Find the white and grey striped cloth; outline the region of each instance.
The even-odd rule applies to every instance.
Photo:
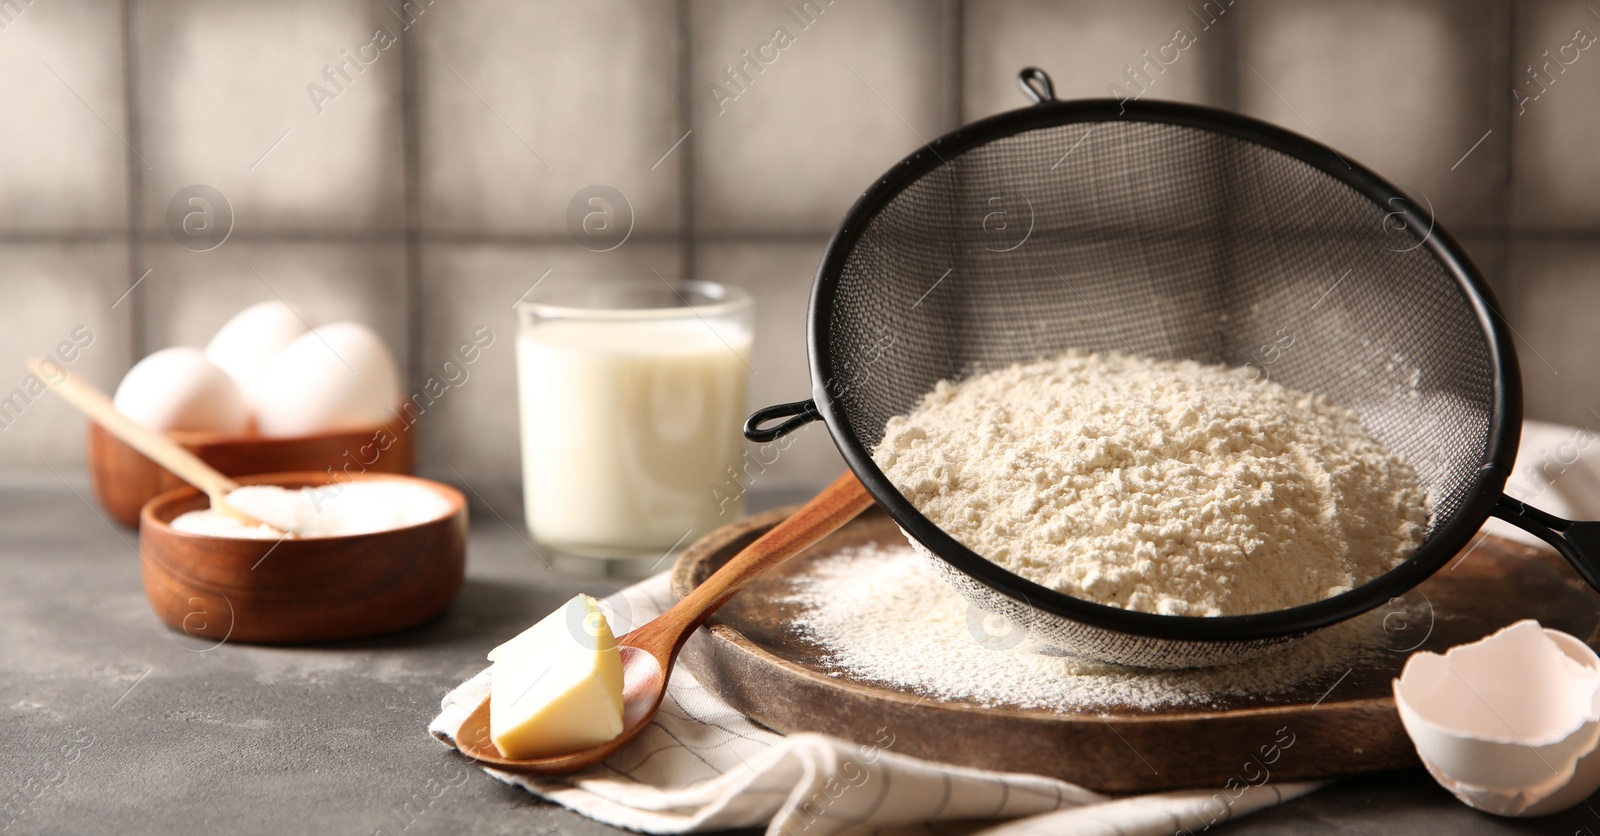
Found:
[[[893,729],[881,729],[870,742],[854,743],[821,734],[778,735],[733,710],[680,666],[672,675],[667,698],[654,722],[639,738],[600,766],[560,779],[522,776],[485,769],[490,775],[602,822],[648,833],[679,833],[766,826],[768,834],[936,833],[941,834],[1153,834],[1198,833],[1212,825],[1311,792],[1319,783],[1264,784],[1242,790],[1184,791],[1114,799],[1059,780],[1032,775],[983,771],[935,763],[896,752]],[[656,615],[670,602],[669,580],[665,573],[612,596],[613,611],[627,622],[615,625],[619,633]],[[465,719],[489,692],[488,669],[447,693],[429,732],[448,746]]]

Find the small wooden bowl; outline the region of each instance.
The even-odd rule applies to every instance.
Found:
[[[348,473],[411,474],[414,468],[417,427],[397,414],[389,423],[367,428],[296,437],[270,438],[259,436],[201,432],[172,432],[167,435],[230,478],[263,473],[315,471],[326,477],[329,468],[342,479]],[[139,526],[141,508],[154,497],[184,485],[181,480],[91,421],[89,425],[87,458],[93,490],[101,506],[116,520],[129,527]]]
[[[353,536],[275,540],[216,537],[175,531],[168,523],[184,512],[208,507],[208,497],[189,486],[160,495],[145,506],[140,517],[141,572],[146,595],[157,616],[171,628],[201,643],[231,641],[272,644],[295,644],[372,636],[413,626],[441,616],[459,595],[464,579],[467,526],[466,502],[460,492],[446,485],[409,476],[361,474],[349,477],[354,481],[405,480],[437,492],[452,508],[444,517],[409,527]],[[260,475],[239,480],[245,484],[271,484],[294,488],[329,484],[326,473],[303,472]]]

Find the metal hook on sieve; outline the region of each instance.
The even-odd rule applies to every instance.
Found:
[[[774,405],[758,409],[747,418],[743,427],[743,433],[748,440],[760,443],[769,442],[789,434],[803,426],[821,418],[813,399]],[[786,417],[790,419],[772,427],[761,426],[774,419]]]
[[[1019,72],[1017,82],[1022,91],[1036,104],[1043,104],[1055,101],[1056,98],[1052,80],[1045,71],[1037,67],[1027,67]]]

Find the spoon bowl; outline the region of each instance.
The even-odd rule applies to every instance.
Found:
[[[490,699],[486,697],[465,720],[455,735],[456,748],[464,755],[484,765],[509,772],[544,775],[567,774],[595,765],[623,747],[649,727],[665,696],[672,667],[686,640],[713,612],[754,579],[832,533],[872,505],[873,500],[851,471],[847,471],[799,510],[741,551],[669,610],[617,640],[623,666],[623,731],[608,742],[556,756],[532,759],[506,759],[493,744],[490,733]]]

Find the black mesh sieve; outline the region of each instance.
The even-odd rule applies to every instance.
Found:
[[[1371,432],[1413,462],[1444,519],[1457,513],[1485,456],[1495,404],[1496,369],[1488,337],[1456,274],[1385,206],[1306,162],[1237,137],[1185,125],[1124,119],[1037,128],[962,151],[888,200],[857,235],[831,280],[824,379],[834,380],[833,404],[869,450],[879,441],[887,418],[910,411],[938,381],[1075,348],[1248,366],[1289,387],[1320,393],[1357,411]]]
[[[810,312],[813,401],[762,410],[746,426],[751,437],[772,437],[820,415],[863,484],[964,595],[1069,651],[1135,665],[1182,667],[1233,661],[1375,607],[1422,581],[1452,556],[1494,511],[1533,530],[1553,519],[1499,496],[1515,454],[1521,406],[1517,363],[1485,282],[1431,214],[1374,174],[1318,143],[1254,120],[1205,108],[1161,102],[1053,101],[1042,73],[1029,70],[1040,105],[978,122],[923,147],[870,188],[845,217],[819,268]],[[1410,461],[1431,497],[1434,520],[1416,556],[1381,578],[1329,600],[1272,613],[1212,618],[1161,616],[1095,605],[1030,583],[981,558],[916,512],[870,459],[888,418],[909,412],[937,382],[1071,348],[1251,367],[1265,377],[1353,408],[1369,431]],[[1538,532],[1578,562],[1557,529]],[[798,415],[775,430],[759,430],[762,419]],[[1592,583],[1600,574],[1580,564]]]

